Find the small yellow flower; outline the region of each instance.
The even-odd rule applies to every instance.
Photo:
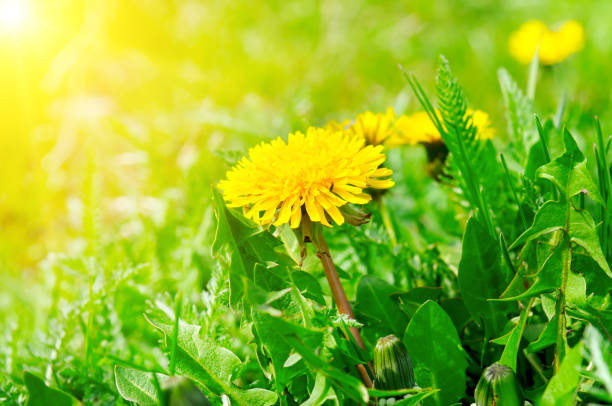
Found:
[[[358,115],[353,122],[345,130],[350,134],[365,139],[366,144],[373,145],[379,145],[385,143],[386,140],[394,134],[393,122],[396,115],[390,106],[385,113],[375,113],[367,111]]]
[[[483,140],[490,139],[494,137],[495,133],[495,129],[492,127],[489,115],[485,111],[477,110],[467,109],[467,115],[472,114],[472,125],[477,128],[476,137]]]
[[[268,143],[263,143],[249,150],[249,156],[241,159],[238,164],[227,173],[227,178],[218,184],[229,207],[242,207],[246,216],[261,225],[281,225],[287,223],[293,228],[299,227],[304,212],[311,220],[331,227],[327,216],[339,225],[343,224],[344,216],[339,208],[347,203],[366,204],[372,197],[363,190],[367,188],[384,189],[392,187],[395,183],[388,178],[393,172],[389,169],[379,167],[386,160],[381,146],[364,145],[364,139],[351,136],[341,131],[334,131],[310,127],[305,135],[299,131],[289,135],[287,143],[279,137]]]
[[[338,122],[334,120],[329,121],[328,123],[323,126],[323,129],[328,130],[333,132],[338,131],[346,131],[351,125],[352,124],[351,120],[348,119],[341,122]]]
[[[395,126],[398,134],[389,140],[389,145],[396,145],[407,144],[411,145],[420,144],[429,144],[442,141],[441,135],[434,124],[431,120],[426,112],[420,111],[407,116],[403,115],[396,121]],[[485,112],[478,110],[467,109],[467,115],[472,114],[472,123],[477,129],[477,138],[482,139],[488,139],[493,138],[495,131],[491,126],[489,115]],[[442,120],[438,111],[436,111],[441,122]]]
[[[561,62],[572,54],[581,50],[584,46],[584,30],[581,24],[576,21],[572,20],[564,22],[557,30],[550,30],[543,22],[536,20],[532,20],[525,23],[516,31],[512,33],[509,39],[509,50],[511,55],[518,61],[524,64],[529,64],[538,48],[539,60],[543,65],[550,65]]]
[[[396,121],[395,126],[398,131],[397,135],[389,141],[394,145],[400,145],[404,144],[415,145],[421,143],[430,143],[441,139],[441,136],[433,122],[425,111],[421,111],[408,115],[403,115]]]

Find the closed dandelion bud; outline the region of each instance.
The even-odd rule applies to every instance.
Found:
[[[411,362],[404,344],[394,335],[389,335],[378,340],[374,352],[375,388],[383,390],[393,390],[411,388],[415,386],[415,380]]]
[[[476,387],[475,396],[476,406],[522,406],[524,402],[521,393],[515,374],[511,368],[500,364],[493,364],[486,369],[480,379]]]

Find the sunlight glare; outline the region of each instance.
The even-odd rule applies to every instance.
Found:
[[[28,9],[25,0],[0,0],[0,31],[7,32],[15,32],[20,30],[24,25],[28,17]]]

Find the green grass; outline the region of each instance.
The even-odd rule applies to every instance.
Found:
[[[404,341],[412,359],[422,405],[469,404],[483,369],[500,360],[513,368],[528,400],[546,405],[605,404],[612,402],[610,343],[612,330],[611,288],[612,235],[609,136],[612,129],[608,27],[612,11],[610,2],[430,2],[233,2],[205,4],[121,1],[100,12],[96,7],[57,2],[65,23],[55,42],[24,38],[22,61],[28,66],[23,83],[12,80],[19,63],[5,37],[2,46],[5,127],[0,139],[0,351],[0,404],[172,404],[191,396],[203,405],[202,393],[213,404],[324,404],[360,404],[368,397],[354,364],[371,360],[376,339],[392,333]],[[366,345],[364,352],[344,335],[353,322],[337,315],[321,266],[311,246],[301,268],[297,241],[288,229],[259,230],[245,223],[239,211],[225,209],[214,187],[232,163],[256,143],[367,110],[384,111],[390,104],[399,113],[422,110],[421,102],[440,107],[447,131],[443,137],[451,152],[445,170],[453,176],[437,183],[427,175],[425,150],[420,146],[387,150],[396,186],[382,196],[383,205],[370,204],[371,222],[358,228],[348,225],[324,231]],[[509,58],[507,47],[508,34],[531,17],[550,23],[571,18],[586,25],[586,49],[559,65],[539,68],[534,101],[527,97],[528,69]],[[476,141],[461,112],[466,105],[489,112],[498,134],[492,142]],[[83,15],[100,21],[92,48],[64,48],[83,24]],[[50,62],[62,49],[79,62]],[[58,18],[40,5],[41,17]],[[440,53],[449,60],[438,69]],[[566,96],[561,116],[557,107]],[[410,83],[397,64],[409,72]]]

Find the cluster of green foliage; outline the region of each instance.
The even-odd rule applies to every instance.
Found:
[[[413,75],[406,75],[419,101],[436,122],[450,153],[441,183],[429,182],[436,199],[422,212],[442,223],[448,218],[445,234],[464,233],[460,245],[425,244],[439,230],[407,226],[400,218],[415,191],[405,180],[410,167],[398,149],[390,152],[389,164],[397,173],[397,187],[381,197],[382,204],[371,204],[372,222],[359,228],[347,225],[326,232],[332,255],[355,311],[356,321],[337,314],[313,249],[303,261],[297,236],[287,227],[262,229],[246,221],[239,211],[227,209],[219,193],[200,182],[197,167],[184,183],[194,205],[170,207],[166,225],[143,221],[144,230],[128,242],[101,242],[95,168],[90,171],[85,221],[87,246],[82,256],[54,255],[41,264],[47,277],[42,287],[32,287],[31,295],[51,290],[45,313],[31,313],[8,326],[0,339],[0,355],[4,361],[0,383],[0,399],[3,404],[55,405],[100,404],[176,405],[181,404],[285,405],[362,404],[381,398],[411,394],[394,404],[443,406],[474,401],[473,392],[483,370],[495,361],[513,368],[528,400],[541,406],[612,403],[612,358],[610,354],[612,270],[612,186],[609,155],[610,143],[595,120],[592,129],[597,141],[592,152],[582,152],[577,139],[557,122],[535,118],[532,103],[504,69],[499,74],[511,142],[499,153],[493,142],[479,140],[467,111],[468,101],[445,59],[440,60],[435,97],[443,121],[437,120],[431,100]],[[354,366],[371,361],[376,339],[393,333],[403,341],[412,360],[417,388],[389,392],[364,387]],[[367,350],[360,349],[347,329],[360,326]],[[31,328],[39,324],[42,317],[48,328],[44,331]],[[388,227],[392,227],[400,244],[390,240]],[[209,204],[195,204],[211,195]],[[381,220],[391,212],[391,223]]]

